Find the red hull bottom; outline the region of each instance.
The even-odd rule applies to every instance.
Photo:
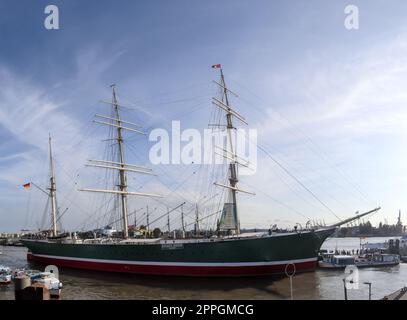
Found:
[[[148,275],[183,276],[199,276],[203,277],[224,276],[254,276],[280,274],[284,274],[287,264],[280,264],[253,266],[225,266],[185,266],[163,265],[141,265],[133,264],[113,263],[73,260],[69,259],[44,257],[38,256],[28,253],[27,260],[38,262],[44,264],[50,264],[65,267],[79,269],[114,272],[142,274]],[[296,268],[296,272],[301,272],[315,270],[317,263],[316,259],[311,261],[299,262],[294,263]],[[292,265],[290,265],[287,270],[292,271]]]

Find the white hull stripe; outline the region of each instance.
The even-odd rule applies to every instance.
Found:
[[[297,259],[280,261],[260,262],[248,262],[226,263],[206,263],[184,262],[167,262],[145,261],[112,260],[100,259],[82,258],[70,257],[36,254],[30,253],[32,256],[46,258],[62,260],[66,260],[86,262],[103,263],[117,264],[138,265],[166,266],[179,266],[202,267],[234,267],[257,266],[265,266],[280,265],[284,265],[292,263],[301,263],[312,262],[317,261],[317,257],[304,259]]]

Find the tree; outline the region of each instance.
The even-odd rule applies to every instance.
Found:
[[[361,223],[359,226],[359,230],[360,234],[368,235],[372,233],[373,229],[372,225],[371,225],[370,221],[365,222],[367,223]]]

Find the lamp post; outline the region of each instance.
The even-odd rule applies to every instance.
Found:
[[[346,278],[343,279],[344,289],[344,294],[345,300],[348,300],[347,293],[346,282]]]
[[[369,300],[371,300],[371,287],[372,283],[370,282],[365,282],[363,283],[369,286]]]

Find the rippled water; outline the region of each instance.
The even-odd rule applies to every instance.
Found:
[[[60,268],[60,279],[63,283],[62,299],[290,299],[290,291],[288,278],[277,279],[273,277],[212,279],[147,276],[86,271]],[[293,279],[294,299],[344,299],[343,284],[344,272],[339,270],[316,270],[316,271],[296,275]],[[372,282],[372,299],[381,299],[384,295],[389,294],[407,285],[407,264],[402,263],[398,266],[390,267],[359,269],[359,289],[348,290],[348,299],[368,299],[368,288],[363,282]],[[26,249],[19,247],[0,247],[0,251],[4,253],[0,257],[0,263],[14,268],[27,267],[26,254]],[[343,239],[328,239],[322,248],[331,249],[343,249],[350,250],[359,248],[359,238],[347,238]],[[0,286],[0,299],[14,299],[13,284]],[[370,238],[369,242],[382,242],[387,238]],[[40,265],[30,264],[29,268],[42,269]]]

